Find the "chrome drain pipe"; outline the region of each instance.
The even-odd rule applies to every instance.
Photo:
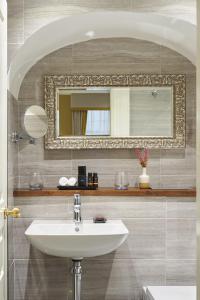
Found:
[[[73,300],[80,300],[81,298],[81,272],[82,274],[81,260],[72,260],[73,264],[72,270],[73,278]]]

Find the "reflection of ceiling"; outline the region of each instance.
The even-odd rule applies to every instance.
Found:
[[[127,37],[143,39],[163,45],[172,49],[180,53],[186,57],[195,64],[196,48],[195,3],[193,0],[184,1],[168,0],[134,0],[131,11],[108,11],[94,12],[82,14],[76,14],[70,17],[63,18],[49,23],[41,28],[29,37],[24,44],[19,50],[11,63],[9,74],[9,88],[13,95],[17,97],[21,83],[25,75],[32,66],[40,59],[46,55],[62,47],[79,42],[85,41],[92,38]],[[92,36],[87,33],[93,33]],[[40,42],[45,40],[45,43]]]

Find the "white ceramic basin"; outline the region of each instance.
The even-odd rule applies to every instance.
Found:
[[[101,224],[93,223],[93,221],[87,220],[82,223],[78,232],[75,231],[75,225],[73,221],[57,220],[34,220],[26,231],[25,234],[30,240],[33,246],[34,246],[44,253],[51,255],[63,257],[70,257],[75,259],[79,259],[85,257],[92,257],[106,254],[111,252],[118,248],[126,239],[128,235],[128,230],[121,220],[111,220]]]

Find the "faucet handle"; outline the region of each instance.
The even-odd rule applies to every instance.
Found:
[[[81,203],[81,201],[80,194],[74,194],[74,205],[80,205]]]

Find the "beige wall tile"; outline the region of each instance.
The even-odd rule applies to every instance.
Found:
[[[93,299],[95,293],[95,299],[133,299],[141,293],[143,284],[156,285],[164,284],[164,265],[163,261],[156,260],[154,261],[142,260],[138,261],[132,260],[131,263],[126,260],[114,260],[100,260],[96,261],[86,260],[83,261],[83,268],[82,297],[84,299]],[[55,299],[55,297],[59,297],[59,299],[65,299],[70,296],[71,290],[71,276],[69,270],[71,263],[66,260],[36,260],[32,261],[24,260],[17,260],[15,266],[15,299],[39,299]]]
[[[25,22],[25,34],[26,38],[32,34],[37,30],[43,26],[51,22],[64,17],[68,17],[72,15],[89,12],[95,10],[126,10],[130,8],[130,0],[107,0],[109,1],[104,0],[99,2],[98,0],[89,0],[84,2],[80,0],[76,1],[66,0],[62,1],[60,0],[56,2],[56,6],[54,1],[36,1],[30,0],[25,2],[24,18]]]
[[[196,220],[194,219],[167,219],[167,233],[166,244],[167,258],[170,259],[195,259],[196,257]]]
[[[167,204],[167,218],[173,218],[177,219],[181,218],[185,219],[189,218],[190,219],[196,219],[196,198],[168,198],[167,200],[166,198]]]
[[[162,175],[160,179],[160,187],[162,188],[177,189],[182,188],[182,189],[186,188],[187,189],[195,188],[196,184],[196,178],[195,174],[193,175],[171,175],[165,176],[167,175]]]
[[[161,175],[195,175],[196,163],[195,149],[190,147],[189,147],[183,152],[185,152],[183,157],[179,157],[175,156],[174,158],[161,158]]]
[[[129,258],[138,259],[158,259],[165,258],[165,234],[166,232],[165,227],[165,223],[164,219],[152,219],[125,219],[124,222],[129,230],[129,234],[128,238],[124,244],[116,251],[115,256],[117,258],[124,258],[131,259]]]
[[[153,197],[147,197],[149,198],[141,197],[81,197],[82,201],[82,209],[83,219],[90,219],[99,214],[104,216],[110,219],[115,219],[124,218],[122,219],[131,218],[164,218],[166,209],[166,202],[161,198],[157,198],[156,202]],[[69,209],[72,213],[73,209],[73,198],[68,196]]]
[[[167,261],[166,274],[166,285],[170,285],[181,286],[196,285],[196,260],[169,260]]]
[[[66,299],[68,290],[68,282],[72,279],[69,271],[69,266],[67,260],[54,260],[49,262],[48,260],[40,260],[42,259],[30,261],[26,260],[16,260],[15,265],[15,300],[36,299],[40,300],[47,299],[53,300],[54,299]]]
[[[9,0],[8,3],[8,43],[23,43],[24,41],[24,1],[22,0]]]
[[[30,198],[22,197],[16,197],[15,200],[14,204],[20,209],[22,218],[39,218],[39,219],[43,218],[47,219],[52,218],[62,218],[67,219],[69,216],[69,208],[68,203],[66,197],[34,197]]]
[[[147,41],[135,39],[123,38],[110,38],[108,39],[93,40],[82,43],[76,44],[72,46],[72,56],[73,62],[78,64],[87,63],[98,65],[103,63],[108,69],[110,64],[118,64],[122,65],[133,64],[141,64],[145,66],[149,64],[160,64],[160,47],[156,44]]]
[[[7,54],[8,55],[7,59],[7,63],[8,65],[7,67],[9,70],[10,64],[12,60],[15,56],[17,51],[23,44],[24,43],[19,44],[21,43],[8,43],[8,47]]]

